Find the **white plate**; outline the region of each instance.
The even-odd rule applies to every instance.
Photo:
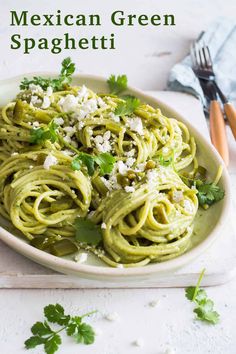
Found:
[[[174,259],[161,263],[149,264],[145,267],[133,268],[111,268],[98,261],[93,257],[89,257],[87,264],[79,264],[69,259],[59,258],[37,249],[31,246],[23,239],[16,236],[17,232],[2,218],[0,218],[0,239],[13,249],[31,259],[45,266],[66,274],[76,275],[83,278],[117,282],[131,281],[133,279],[143,281],[150,278],[155,274],[173,271],[194,259],[209,247],[222,229],[229,216],[230,202],[230,188],[229,178],[226,169],[224,168],[220,184],[225,191],[225,198],[221,201],[210,208],[206,211],[200,211],[201,216],[198,216],[195,228],[196,235],[192,239],[192,248],[182,255]],[[223,165],[223,161],[212,145],[210,145],[204,137],[181,116],[168,106],[157,100],[133,88],[129,87],[129,92],[137,97],[155,107],[160,107],[163,113],[169,117],[173,117],[181,121],[188,126],[191,134],[195,137],[198,148],[198,158],[201,164],[206,167],[209,172],[210,178],[213,179],[218,169],[219,165]],[[6,80],[0,82],[0,106],[5,104],[15,97],[19,90],[19,84],[24,75]],[[84,84],[96,92],[107,92],[107,85],[105,79],[98,77],[86,75],[74,76],[73,83],[79,85]],[[27,77],[42,75],[43,76],[57,76],[56,74],[48,73],[27,73]]]

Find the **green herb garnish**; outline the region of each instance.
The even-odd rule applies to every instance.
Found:
[[[29,349],[35,348],[37,346],[43,344],[45,353],[50,354],[54,354],[58,350],[59,346],[62,342],[59,333],[65,330],[68,336],[73,336],[78,343],[91,344],[95,341],[95,334],[93,328],[89,325],[83,322],[84,317],[86,317],[96,312],[96,311],[91,312],[81,316],[75,316],[65,315],[64,309],[61,305],[57,304],[54,305],[50,304],[44,308],[44,315],[47,319],[43,322],[37,322],[32,326],[31,331],[33,335],[28,339],[24,343],[26,348]],[[54,330],[49,324],[49,322],[61,326],[61,328]]]
[[[39,144],[47,140],[49,140],[53,143],[58,140],[58,135],[57,130],[58,126],[53,120],[48,124],[48,128],[46,129],[42,128],[32,129],[30,131],[30,143],[35,144]]]
[[[127,88],[127,81],[128,83],[127,76],[125,75],[119,75],[116,77],[115,75],[111,75],[107,81],[111,94],[117,95],[126,90]]]
[[[191,286],[185,289],[185,295],[187,299],[195,303],[198,306],[194,309],[194,313],[196,313],[197,317],[197,319],[213,324],[215,324],[219,322],[219,314],[215,311],[214,310],[214,302],[211,300],[207,298],[207,295],[204,289],[200,289],[199,287],[205,272],[204,268],[199,277],[196,287]]]
[[[77,217],[75,221],[74,225],[76,232],[75,237],[76,241],[96,246],[101,242],[102,238],[102,234],[100,226],[96,225],[90,220],[85,218],[79,217]]]
[[[164,158],[163,155],[160,155],[159,157],[159,161],[160,165],[164,166],[168,166],[172,164],[173,162],[173,157],[171,156],[167,159]]]
[[[225,193],[223,189],[213,183],[203,183],[202,181],[198,180],[195,183],[195,185],[198,191],[197,198],[198,196],[199,204],[202,206],[207,205],[209,206],[219,201],[224,198]]]
[[[87,167],[88,173],[91,177],[94,174],[96,166],[99,166],[100,170],[100,174],[102,175],[111,173],[112,170],[114,166],[115,160],[115,159],[111,154],[107,153],[101,153],[100,155],[96,156],[91,155],[83,152],[81,152],[74,158],[71,164],[71,166],[73,170],[80,170],[83,164]]]
[[[42,89],[46,91],[49,86],[52,87],[53,91],[58,91],[63,90],[65,86],[70,84],[72,80],[72,77],[71,77],[75,70],[75,64],[73,63],[72,62],[70,57],[66,58],[62,61],[62,66],[60,74],[58,78],[56,79],[48,78],[44,78],[40,76],[36,77],[34,77],[30,80],[26,78],[23,79],[20,85],[20,90],[25,90],[29,89],[30,84],[40,85],[38,86],[42,87]]]
[[[140,100],[137,98],[130,96],[128,96],[125,100],[125,101],[119,103],[116,108],[114,112],[115,115],[120,116],[128,115],[132,114],[135,110],[140,104]]]

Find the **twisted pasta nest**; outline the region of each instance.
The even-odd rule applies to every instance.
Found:
[[[194,174],[198,166],[195,141],[184,124],[174,119],[165,117],[160,110],[145,104],[140,105],[131,115],[115,116],[115,109],[123,100],[115,96],[103,95],[99,96],[87,88],[73,86],[64,91],[54,92],[49,97],[43,89],[23,91],[16,100],[2,108],[0,119],[0,159],[1,163],[0,178],[0,213],[7,219],[30,240],[40,235],[46,238],[57,237],[74,239],[74,222],[77,217],[89,217],[96,225],[102,225],[102,245],[95,249],[84,244],[111,266],[138,266],[153,262],[162,261],[181,255],[189,246],[193,229],[193,223],[198,207],[196,191],[185,185],[178,174],[187,167],[190,174]],[[87,169],[83,166],[80,171],[73,171],[71,166],[76,151],[96,155],[106,152],[117,158],[112,172],[108,175],[100,176],[97,170],[93,176],[89,176]],[[60,121],[57,131],[62,138],[56,141],[45,141],[32,145],[31,137],[32,129],[45,128],[54,120]],[[45,159],[50,156],[57,162],[45,168]],[[173,161],[171,166],[161,166],[160,158]],[[47,107],[43,107],[46,95],[50,103]]]

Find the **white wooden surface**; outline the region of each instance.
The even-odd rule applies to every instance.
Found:
[[[133,288],[148,287],[181,287],[191,285],[201,269],[206,268],[208,271],[203,284],[207,286],[221,284],[230,280],[236,273],[236,249],[231,246],[236,243],[236,236],[232,224],[226,223],[224,231],[224,238],[220,234],[218,239],[210,249],[193,262],[173,273],[162,275],[157,275],[150,280],[146,280],[127,283],[105,282],[84,279],[60,274],[45,268],[33,262],[18,254],[3,243],[0,243],[0,287],[5,288],[112,288],[129,287]],[[150,94],[156,97],[165,103],[170,105],[194,125],[198,130],[200,126],[202,134],[209,138],[208,130],[206,122],[200,103],[196,99],[191,96],[184,94],[164,91],[160,92],[155,92],[151,91]],[[224,248],[224,257],[220,256]]]
[[[191,40],[218,15],[235,17],[235,0],[207,0],[134,0],[117,2],[108,0],[83,0],[32,1],[0,0],[1,9],[0,14],[0,77],[6,77],[28,71],[44,70],[46,65],[49,70],[54,70],[68,53],[79,63],[80,72],[94,73],[106,76],[111,73],[126,73],[132,85],[145,89],[163,90],[170,67],[186,54]],[[236,320],[236,278],[232,281],[224,285],[207,289],[208,294],[215,302],[216,307],[221,315],[221,323],[216,326],[208,326],[193,320],[192,305],[185,299],[183,289],[155,289],[71,290],[34,290],[0,289],[0,306],[1,310],[0,323],[0,354],[22,354],[27,353],[23,347],[23,342],[30,334],[29,328],[35,321],[41,320],[42,308],[49,303],[59,302],[70,312],[75,313],[97,308],[101,313],[91,320],[102,332],[93,346],[79,346],[64,338],[64,344],[58,354],[94,353],[99,354],[164,354],[168,348],[173,348],[177,354],[236,354],[235,324]],[[16,52],[12,53],[8,48],[10,34],[17,32],[16,28],[9,28],[8,10],[17,8],[33,9],[35,13],[49,12],[50,8],[61,9],[67,12],[99,12],[108,14],[111,9],[124,9],[130,13],[174,12],[178,20],[177,27],[171,28],[116,29],[119,34],[118,49],[115,53],[99,52],[85,52],[63,53],[57,56],[37,51],[28,57]],[[231,148],[230,155],[232,163],[230,172],[234,173],[232,181],[236,179],[236,148],[230,131]],[[103,314],[117,311],[121,319],[113,324],[103,319]],[[103,29],[86,28],[86,34],[99,32],[110,33],[112,29],[105,22]],[[24,32],[45,36],[46,30],[25,28]],[[140,348],[131,345],[138,338],[143,338],[144,346]],[[149,302],[157,299],[159,303],[156,308],[148,307]],[[28,351],[34,354],[43,354],[42,349]],[[9,268],[12,260],[8,260]],[[79,35],[81,30],[75,30]]]

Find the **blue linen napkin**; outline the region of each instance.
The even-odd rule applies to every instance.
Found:
[[[208,30],[202,35],[201,39],[205,44],[209,46],[216,76],[216,80],[219,86],[228,99],[236,105],[236,22],[230,19],[220,18],[210,26]],[[167,89],[174,91],[179,91],[189,93],[195,96],[201,100],[206,111],[208,111],[208,104],[206,101],[198,80],[195,75],[191,67],[191,60],[189,54],[183,61],[177,64],[172,68],[167,85]]]

